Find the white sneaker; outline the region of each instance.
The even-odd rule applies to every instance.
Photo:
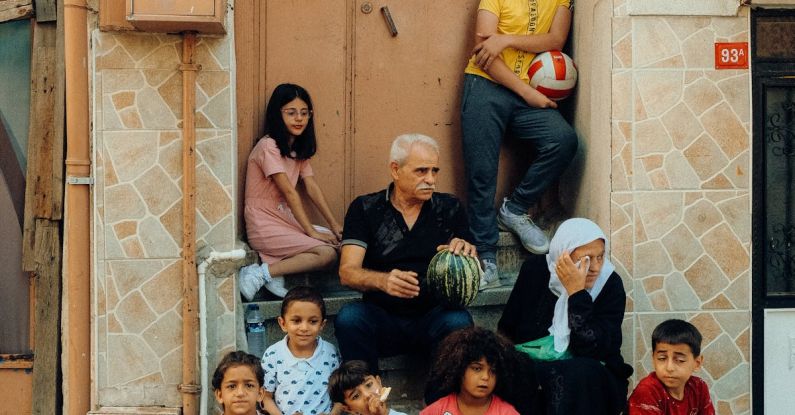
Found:
[[[264,288],[273,294],[281,298],[285,297],[288,291],[288,290],[285,286],[285,280],[283,276],[275,276],[270,278],[270,280],[264,284]]]
[[[481,262],[483,262],[483,272],[481,275],[479,290],[480,291],[490,288],[495,288],[501,286],[498,270],[495,260],[485,259]]]
[[[549,241],[546,235],[532,220],[529,215],[525,214],[519,215],[513,213],[508,210],[506,204],[507,199],[505,199],[497,215],[497,221],[498,225],[501,229],[513,232],[518,236],[523,246],[529,251],[535,254],[546,254],[549,249]]]
[[[252,301],[255,295],[265,283],[267,270],[267,266],[265,263],[263,268],[257,264],[251,264],[240,269],[238,277],[239,290],[247,301]]]

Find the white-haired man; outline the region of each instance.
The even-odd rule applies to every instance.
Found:
[[[448,309],[440,306],[420,287],[430,260],[439,249],[447,249],[458,255],[477,256],[476,248],[467,241],[469,234],[467,218],[462,205],[453,195],[435,192],[439,155],[438,145],[432,138],[419,134],[407,134],[396,137],[392,145],[389,164],[392,182],[386,190],[357,197],[350,205],[344,223],[339,273],[342,284],[363,292],[363,301],[345,305],[335,319],[335,334],[344,360],[364,360],[377,372],[379,356],[391,356],[411,351],[430,352],[450,332],[474,324],[470,315],[465,309]]]

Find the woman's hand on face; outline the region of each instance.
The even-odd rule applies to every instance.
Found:
[[[569,295],[571,295],[581,290],[585,289],[586,277],[589,266],[588,261],[584,259],[577,264],[572,260],[568,251],[563,251],[556,263],[556,272],[559,279]]]

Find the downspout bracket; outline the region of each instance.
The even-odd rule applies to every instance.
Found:
[[[197,395],[201,393],[201,385],[199,384],[179,384],[178,386],[178,390],[183,393],[188,393]]]
[[[178,66],[178,70],[185,71],[199,71],[203,68],[201,64],[189,63],[183,63]]]

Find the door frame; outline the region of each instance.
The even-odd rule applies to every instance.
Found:
[[[766,216],[765,189],[766,183],[764,175],[765,160],[764,131],[765,133],[764,111],[765,89],[769,86],[791,86],[795,88],[795,59],[763,58],[755,56],[756,44],[758,40],[756,30],[758,18],[785,15],[795,17],[795,10],[787,9],[753,9],[751,15],[751,42],[752,118],[753,122],[752,139],[752,186],[751,190],[752,200],[752,290],[751,294],[752,340],[751,350],[752,360],[751,372],[752,386],[752,413],[764,414],[764,321],[766,309],[774,309],[795,308],[795,294],[773,297],[765,295],[765,265],[764,261],[766,234]]]

